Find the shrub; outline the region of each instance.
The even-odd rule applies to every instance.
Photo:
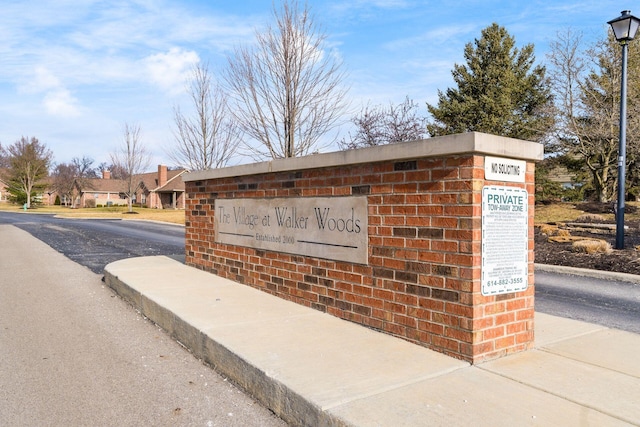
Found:
[[[605,222],[605,218],[602,215],[590,213],[588,213],[580,216],[575,220],[576,222],[585,223],[600,223]]]
[[[600,253],[610,253],[612,250],[611,245],[607,242],[603,240],[595,239],[586,239],[575,241],[572,245],[572,251],[589,254]]]
[[[570,232],[569,231],[565,229],[561,229],[554,225],[545,224],[540,227],[540,232],[545,235],[549,237],[555,236],[564,237],[570,236]]]
[[[550,236],[552,236],[558,229],[558,227],[547,224],[542,224],[544,225],[540,226],[540,232],[545,235]]]
[[[86,200],[85,201],[85,208],[95,208],[96,206],[96,201],[93,199],[88,199]]]

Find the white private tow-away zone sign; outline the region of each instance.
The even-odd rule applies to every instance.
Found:
[[[528,283],[528,192],[524,189],[512,187],[494,186],[484,186],[482,193],[482,283],[481,291],[483,295],[496,295],[526,290]]]

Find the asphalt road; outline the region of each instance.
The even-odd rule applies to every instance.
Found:
[[[24,230],[74,261],[87,267],[97,274],[102,274],[105,266],[111,262],[126,258],[144,256],[165,255],[184,259],[185,243],[184,226],[156,223],[146,221],[70,219],[56,218],[52,215],[42,214],[28,214],[5,212],[0,212],[0,224],[10,224]]]
[[[2,224],[6,219],[0,219],[0,426],[29,426],[40,425],[63,426],[88,425],[95,426],[282,426],[286,424],[197,359],[160,329],[146,320],[102,283],[101,276],[69,259],[23,230]],[[42,238],[56,236],[63,240],[57,245],[74,247],[74,253],[78,252],[77,241],[83,233],[103,233],[90,227],[84,229],[81,222],[76,223],[82,231],[68,231],[63,222],[46,223],[24,216],[14,225],[33,230]],[[108,243],[100,243],[107,256],[103,262],[90,261],[93,268],[120,253],[135,254],[140,248],[132,250],[117,237],[112,237]],[[134,234],[145,254],[153,250],[154,237],[145,238],[150,229],[144,224]]]
[[[536,271],[535,277],[536,285],[535,303],[536,311],[563,317],[584,321],[640,334],[640,285],[623,281],[599,279],[569,274],[559,274],[540,271]]]

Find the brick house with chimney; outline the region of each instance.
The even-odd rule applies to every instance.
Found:
[[[185,205],[185,187],[181,176],[187,171],[183,169],[169,171],[166,165],[159,165],[157,172],[153,172],[141,174],[136,177],[140,184],[134,199],[134,204],[144,207],[161,209],[165,208],[184,209]],[[103,178],[77,180],[75,184],[74,197],[74,207],[88,207],[122,205],[127,205],[128,201],[125,195],[127,185],[125,180],[117,179],[112,179],[109,171],[103,171]]]
[[[112,179],[110,172],[106,170],[102,172],[102,178],[89,178],[77,179],[74,184],[73,197],[73,207],[80,208],[102,206],[127,205],[127,200],[124,194],[126,185],[124,180],[116,179]]]
[[[141,181],[140,189],[136,197],[136,202],[149,208],[166,209],[185,209],[185,186],[182,175],[188,171],[184,169],[168,170],[167,165],[159,165],[156,173],[147,173],[139,176]]]

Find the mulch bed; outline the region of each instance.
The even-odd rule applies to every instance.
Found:
[[[636,221],[624,221],[628,228],[625,233],[625,249],[619,250],[614,249],[609,253],[586,254],[573,251],[571,242],[566,243],[549,241],[548,237],[542,234],[539,227],[535,228],[535,263],[575,267],[640,275],[640,223]],[[613,249],[615,246],[615,229],[605,234],[586,231],[578,231],[570,229],[571,235],[605,240],[610,243]],[[591,207],[591,213],[601,213],[606,207],[601,205],[599,209],[597,204]]]

